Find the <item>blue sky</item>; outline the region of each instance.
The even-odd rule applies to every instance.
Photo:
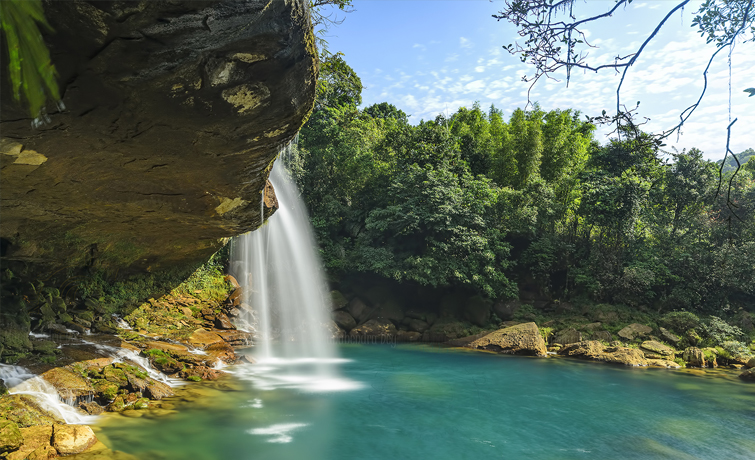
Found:
[[[491,16],[503,8],[503,3],[484,0],[354,0],[355,12],[333,14],[343,23],[331,27],[325,35],[330,52],[343,51],[347,62],[359,75],[364,85],[363,106],[386,101],[409,113],[412,123],[434,118],[440,113],[452,114],[461,106],[470,107],[477,100],[485,109],[494,103],[508,117],[514,109],[526,106],[529,83],[520,82],[523,75],[532,75],[532,70],[501,48],[517,40],[516,28],[505,21],[498,22]],[[632,107],[640,99],[640,115],[651,119],[646,129],[653,131],[674,126],[680,112],[696,100],[702,87],[702,72],[713,49],[690,26],[699,1],[671,18],[629,73],[622,91],[622,100]],[[667,144],[680,148],[699,147],[710,160],[723,157],[728,119],[728,53],[722,52],[711,69],[707,96],[687,123],[677,142],[676,134]],[[637,47],[677,2],[665,0],[636,0],[631,5],[599,23],[587,26],[590,41],[599,47],[590,54],[604,63]],[[541,80],[533,89],[530,99],[548,110],[573,108],[592,115],[615,108],[615,91],[619,78],[611,72],[597,74],[574,71],[570,83]],[[736,153],[755,145],[755,97],[748,98],[743,89],[755,86],[755,48],[754,43],[738,43],[732,52],[732,118],[739,118],[733,129],[732,148]],[[606,11],[615,3],[611,0],[576,1],[574,9],[578,17]],[[606,132],[597,134],[602,142]]]

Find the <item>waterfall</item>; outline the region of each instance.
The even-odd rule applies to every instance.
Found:
[[[260,229],[235,238],[232,244],[231,270],[243,289],[242,317],[238,327],[254,332],[257,367],[253,372],[255,381],[263,387],[287,386],[304,387],[310,390],[343,389],[351,384],[339,378],[336,364],[345,361],[339,359],[332,337],[330,316],[331,310],[330,299],[308,214],[297,187],[286,167],[290,146],[280,156],[273,166],[269,179],[274,188],[279,208]],[[261,379],[262,371],[272,372]]]

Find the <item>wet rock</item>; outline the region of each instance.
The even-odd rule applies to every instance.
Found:
[[[468,346],[475,349],[485,349],[502,353],[535,355],[544,356],[548,354],[543,338],[534,322],[530,322],[511,327],[500,329],[472,342]]]
[[[371,337],[384,336],[394,336],[397,332],[396,327],[390,320],[382,318],[378,318],[369,320],[363,324],[354,328],[350,332],[351,336]]]
[[[642,352],[637,349],[622,347],[610,347],[606,348],[601,342],[592,340],[568,345],[557,351],[559,355],[569,356],[632,366],[647,366],[647,361]]]
[[[57,450],[59,454],[63,456],[81,453],[93,445],[97,440],[91,428],[85,425],[55,425],[53,430],[52,443],[53,447]]]
[[[253,334],[247,332],[236,330],[227,330],[223,331],[215,331],[215,333],[221,337],[224,341],[233,347],[239,347],[248,346],[253,343]]]
[[[696,347],[689,347],[684,350],[682,355],[683,359],[687,364],[687,367],[706,367],[706,361],[702,350]]]
[[[648,340],[643,342],[640,347],[645,355],[650,358],[649,354],[656,355],[652,357],[655,359],[664,359],[673,358],[675,354],[675,350],[672,348],[661,343],[657,341],[652,340]]]
[[[40,375],[42,378],[53,385],[63,399],[80,398],[78,397],[87,396],[93,393],[94,389],[88,380],[66,368],[54,368]]]
[[[746,381],[751,382],[755,382],[755,368],[750,368],[739,374],[739,378]]]
[[[58,334],[62,336],[65,336],[70,335],[66,327],[60,324],[56,323],[49,323],[45,328],[45,330],[49,332],[54,334]]]
[[[9,451],[15,450],[23,443],[23,438],[17,424],[7,420],[0,419],[0,454]]]
[[[365,321],[368,317],[371,309],[360,299],[356,297],[350,301],[347,308],[348,313],[356,320],[358,324]]]
[[[223,373],[221,371],[205,366],[197,366],[192,368],[188,368],[180,372],[179,375],[182,378],[191,380],[192,378],[204,380],[215,380],[220,377]]]
[[[87,328],[80,324],[78,324],[74,322],[66,322],[65,325],[69,328],[81,334],[82,334],[86,333],[87,329]]]
[[[327,325],[327,330],[329,335],[331,339],[338,340],[342,339],[347,336],[347,332],[336,324],[336,322],[331,320]]]
[[[85,402],[83,401],[79,403],[79,408],[87,413],[91,415],[99,415],[104,412],[104,408],[94,401],[90,402]]]
[[[338,310],[348,305],[348,301],[344,295],[338,290],[334,290],[330,292],[331,296],[331,302],[333,310]]]
[[[226,315],[221,313],[215,317],[214,323],[216,328],[220,329],[229,330],[235,330],[236,328],[230,320]]]
[[[755,357],[751,357],[744,365],[744,367],[749,369],[750,368],[755,368]]]
[[[632,341],[636,338],[642,337],[652,332],[652,328],[638,323],[634,323],[625,327],[618,332],[618,336],[626,340]]]
[[[681,338],[666,329],[660,326],[659,330],[661,338],[666,341],[675,345],[679,343],[681,340]]]
[[[582,333],[573,328],[570,328],[560,331],[554,336],[553,341],[561,344],[566,345],[574,343],[582,342]]]
[[[415,331],[420,333],[423,333],[430,328],[430,325],[426,322],[420,319],[409,319],[408,321],[404,321],[407,327],[410,331]]]
[[[476,340],[488,335],[492,331],[483,331],[483,332],[465,337],[458,338],[446,341],[446,344],[451,346],[460,347],[465,347]]]
[[[108,366],[103,369],[102,373],[105,379],[106,380],[120,387],[125,387],[128,383],[128,379],[124,371],[113,366]]]
[[[173,396],[174,394],[173,390],[167,384],[151,379],[147,379],[147,385],[142,393],[146,396],[153,400],[159,400],[166,397]]]
[[[348,312],[344,311],[334,311],[332,314],[333,319],[338,326],[346,331],[350,331],[352,329],[356,326],[356,321]]]

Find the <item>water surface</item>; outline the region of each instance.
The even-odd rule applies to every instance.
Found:
[[[755,455],[755,386],[737,381],[735,373],[721,373],[720,378],[705,378],[678,371],[627,368],[555,358],[543,359],[498,355],[420,345],[342,345],[339,351],[347,361],[340,366],[349,391],[309,391],[293,384],[288,388],[266,385],[269,367],[250,365],[228,368],[237,374],[217,382],[185,386],[155,411],[126,411],[128,416],[113,414],[102,419],[97,435],[111,448],[131,453],[142,459],[300,459],[319,460],[358,459],[714,459],[752,459]]]

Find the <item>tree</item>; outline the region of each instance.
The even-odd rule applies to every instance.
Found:
[[[617,0],[603,13],[590,17],[577,19],[574,0],[507,0],[505,8],[493,17],[513,23],[518,29],[519,36],[524,38],[524,44],[511,44],[503,47],[513,54],[519,55],[522,61],[533,66],[535,75],[523,78],[534,85],[541,77],[552,78],[553,74],[565,70],[567,86],[573,69],[581,69],[594,72],[608,71],[619,72],[622,76],[616,90],[616,115],[607,117],[609,121],[615,122],[619,128],[622,123],[631,123],[631,111],[627,111],[621,100],[621,88],[626,75],[658,32],[675,13],[682,10],[691,0],[679,0],[668,3],[668,12],[649,36],[632,52],[618,56],[610,63],[596,64],[590,56],[589,50],[597,47],[590,44],[584,30],[590,24],[618,14],[622,8],[630,4],[634,0]],[[658,134],[661,139],[679,130],[699,105],[707,88],[707,75],[711,64],[721,51],[733,45],[737,40],[745,42],[755,40],[755,0],[706,0],[698,10],[692,24],[697,27],[699,33],[716,46],[703,73],[705,84],[697,101],[681,112],[679,123]],[[755,95],[755,89],[749,88],[744,90]]]

